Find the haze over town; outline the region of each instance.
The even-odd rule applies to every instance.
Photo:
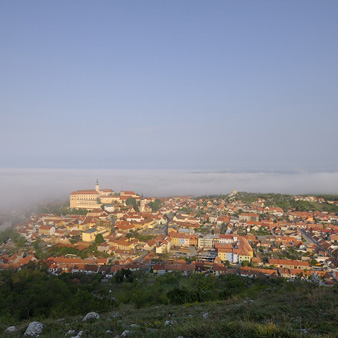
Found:
[[[92,188],[97,178],[98,178],[102,186],[111,188],[117,191],[131,189],[147,196],[155,196],[190,195],[220,194],[229,193],[234,189],[251,192],[275,192],[295,194],[304,193],[334,193],[338,191],[338,173],[252,173],[222,172],[175,170],[128,170],[58,169],[0,169],[0,186],[2,193],[0,201],[1,211],[20,206],[30,206],[35,203],[46,201],[66,201],[70,191],[81,189]]]

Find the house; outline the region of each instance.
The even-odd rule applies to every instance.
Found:
[[[170,240],[167,239],[163,241],[157,246],[156,245],[156,249],[155,252],[159,254],[163,254],[169,252],[170,250],[171,244]]]
[[[269,259],[269,264],[272,265],[273,265],[279,268],[294,269],[302,270],[309,269],[309,263],[305,261],[290,260],[284,259],[286,260],[280,259]]]
[[[242,222],[251,221],[258,222],[259,220],[259,215],[254,213],[241,213],[239,216],[239,221]]]
[[[44,236],[50,236],[54,235],[55,231],[55,227],[54,226],[42,225],[41,225],[38,231],[39,231],[39,235]]]

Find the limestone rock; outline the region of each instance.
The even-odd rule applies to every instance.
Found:
[[[100,315],[98,313],[94,312],[91,312],[87,313],[85,317],[81,320],[84,322],[85,321],[96,319],[95,320],[100,318]]]
[[[24,335],[27,335],[33,337],[37,337],[42,333],[43,325],[42,323],[34,321],[35,322],[31,322],[25,332]]]

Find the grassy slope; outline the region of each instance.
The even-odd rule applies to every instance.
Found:
[[[134,336],[139,337],[199,337],[301,337],[338,337],[338,296],[337,289],[329,288],[316,288],[300,286],[291,284],[288,289],[273,288],[258,294],[251,299],[233,298],[226,301],[179,305],[180,306],[166,305],[154,306],[137,309],[131,305],[122,305],[113,312],[102,314],[100,320],[90,323],[81,323],[81,317],[72,317],[58,321],[49,319],[42,321],[45,326],[43,333],[40,337],[64,337],[69,329],[86,331],[83,337],[113,337],[120,334],[125,330],[132,331]],[[29,322],[23,322],[18,325],[18,332],[14,334],[3,334],[8,325],[0,324],[0,336],[21,337]],[[167,320],[173,321],[173,325],[164,326]],[[112,313],[119,313],[118,318],[113,318]],[[203,313],[208,313],[208,319],[203,318]],[[130,324],[136,324],[140,327],[134,328]],[[304,329],[309,333],[304,335]],[[112,333],[105,333],[110,329]]]

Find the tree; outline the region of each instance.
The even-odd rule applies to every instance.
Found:
[[[200,273],[198,274],[193,274],[191,277],[191,282],[190,287],[193,292],[197,298],[197,301],[200,302],[205,301],[206,295],[207,295],[209,291],[214,290],[216,285],[216,278],[212,275],[207,276],[207,275]]]
[[[152,210],[154,212],[158,211],[161,207],[161,200],[157,199],[153,202],[151,202],[148,204],[149,206]]]
[[[103,243],[105,241],[102,234],[97,234],[95,238],[95,243],[97,243],[99,245]]]
[[[25,237],[20,235],[17,239],[16,242],[16,246],[19,248],[25,247],[24,246],[26,242],[26,241]]]
[[[309,266],[313,266],[317,264],[318,264],[317,260],[313,258],[312,258],[309,263],[311,265]]]
[[[126,201],[126,205],[129,206],[127,205],[131,205],[135,211],[136,211],[140,210],[138,208],[137,202],[135,198],[128,198]]]

